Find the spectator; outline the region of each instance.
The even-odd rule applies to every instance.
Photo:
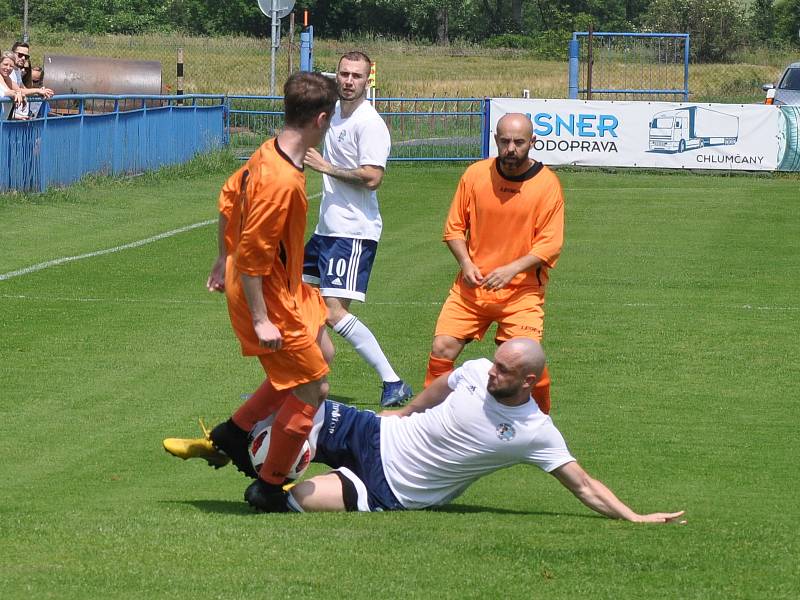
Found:
[[[12,77],[16,64],[15,55],[10,52],[4,52],[0,57],[0,95],[8,97],[12,99],[14,103],[2,105],[2,118],[9,118],[15,107],[22,105],[25,101],[21,90]]]
[[[15,106],[13,116],[14,119],[30,119],[37,115],[35,113],[31,114],[30,108],[26,99],[29,96],[43,96],[49,99],[53,94],[53,90],[45,87],[35,87],[29,88],[17,83],[17,77],[13,74],[18,71],[21,62],[24,67],[25,56],[29,54],[23,51],[27,49],[21,45],[22,51],[3,52],[1,59],[3,66],[2,74],[4,80],[3,84],[5,89],[0,91],[3,95],[13,97]],[[20,56],[24,57],[20,60]],[[10,91],[15,93],[8,93]]]
[[[23,70],[26,64],[30,64],[30,48],[27,42],[16,41],[12,46],[11,51],[15,56],[15,71],[13,77],[14,80],[19,87],[26,87],[23,78]]]
[[[29,83],[26,83],[26,87],[31,88],[39,88],[43,87],[44,69],[40,66],[36,66],[29,69]],[[41,101],[29,101],[30,109],[30,113],[32,118],[43,116],[40,114],[42,103]]]

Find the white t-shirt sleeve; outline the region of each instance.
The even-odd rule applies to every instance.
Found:
[[[364,121],[360,125],[358,133],[358,166],[364,166],[369,165],[385,168],[387,163],[391,148],[391,140],[389,132],[383,120],[378,116],[377,118]]]
[[[548,421],[539,428],[529,449],[525,462],[536,465],[544,471],[549,473],[563,465],[576,460],[571,454],[562,435],[549,418]]]

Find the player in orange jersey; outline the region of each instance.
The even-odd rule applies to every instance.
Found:
[[[222,466],[228,457],[241,470],[257,480],[245,492],[246,501],[261,511],[287,511],[283,482],[311,428],[315,411],[327,395],[328,366],[321,347],[332,348],[324,328],[326,310],[318,291],[301,282],[308,203],[305,192],[304,158],[308,149],[319,144],[327,131],[338,95],[334,81],[314,73],[296,73],[284,85],[284,128],[277,137],[266,141],[224,185],[219,202],[218,255],[206,284],[210,291],[225,291],[230,318],[244,355],[258,357],[269,377],[227,421],[216,426],[204,439],[165,439],[165,450],[181,458],[202,457],[215,466]],[[247,435],[256,422],[274,413],[275,417],[268,454],[258,474],[253,470],[247,450]]]
[[[543,330],[543,305],[549,270],[555,266],[563,243],[564,203],[561,186],[555,173],[528,155],[534,139],[531,120],[525,115],[509,112],[498,121],[495,139],[499,157],[482,160],[470,166],[461,178],[446,221],[443,238],[459,265],[460,270],[444,304],[437,322],[424,385],[453,369],[455,360],[469,341],[481,338],[494,321],[498,324],[495,342],[500,343],[515,337],[525,337],[541,341]],[[546,367],[532,394],[543,412],[550,413],[550,380]]]

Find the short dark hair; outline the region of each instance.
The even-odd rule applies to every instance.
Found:
[[[286,126],[303,127],[314,119],[322,112],[332,114],[338,97],[336,85],[334,81],[318,73],[298,72],[289,77],[284,87],[284,114]]]
[[[372,62],[370,57],[363,52],[359,51],[349,51],[340,57],[339,62],[337,65],[337,71],[338,69],[338,65],[340,65],[342,60],[357,61],[365,62],[370,67]]]
[[[15,41],[11,48],[12,52],[16,51],[18,47],[24,47],[30,49],[30,46],[28,42],[22,41]]]

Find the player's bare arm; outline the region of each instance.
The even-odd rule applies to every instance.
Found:
[[[440,376],[436,379],[407,405],[400,409],[382,411],[379,416],[399,416],[403,417],[415,413],[424,411],[440,404],[449,396],[452,391],[448,384],[448,374]]]
[[[227,256],[224,237],[228,222],[228,218],[223,213],[219,213],[217,238],[218,240],[218,255],[214,262],[210,273],[206,283],[206,286],[209,291],[224,292],[225,278],[225,271]]]
[[[316,171],[333,177],[349,184],[361,186],[373,191],[378,189],[382,182],[384,171],[383,167],[372,165],[363,165],[353,169],[348,169],[335,166],[328,161],[314,148],[310,148],[306,153],[304,163],[307,166]]]
[[[268,318],[267,309],[262,290],[262,277],[249,275],[241,273],[242,286],[252,318],[254,330],[259,340],[259,346],[278,351],[282,346],[282,335],[280,331]]]
[[[483,276],[478,268],[472,261],[469,256],[466,240],[460,239],[445,240],[447,245],[460,267],[462,272],[462,277],[466,284],[472,287],[477,287],[481,285],[484,280]]]
[[[638,514],[617,498],[615,494],[601,482],[589,476],[577,462],[570,462],[554,470],[551,474],[578,498],[587,507],[610,518],[619,519],[635,522],[660,523],[675,523],[684,524],[687,522],[682,519],[686,511],[644,514]]]
[[[527,254],[505,265],[498,267],[488,274],[483,280],[483,287],[490,290],[500,290],[510,283],[513,278],[518,274],[527,271],[534,270],[542,264],[542,260],[534,255]]]

